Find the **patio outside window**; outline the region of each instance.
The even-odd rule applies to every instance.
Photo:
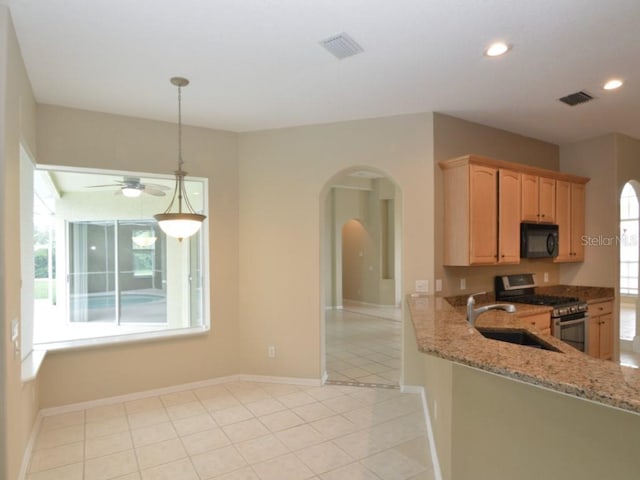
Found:
[[[34,253],[35,271],[33,344],[55,349],[55,343],[136,334],[146,334],[152,337],[172,331],[183,334],[185,330],[207,328],[204,288],[206,281],[203,265],[204,230],[181,242],[164,234],[153,218],[154,214],[163,211],[170,200],[173,178],[155,178],[127,172],[75,171],[60,169],[35,169],[34,174]],[[139,178],[142,184],[148,183],[156,186],[154,194],[144,193],[135,199],[122,195],[119,183],[124,178]],[[196,210],[204,213],[206,180],[190,179],[185,182],[188,194]],[[166,195],[157,195],[158,190],[166,191]]]

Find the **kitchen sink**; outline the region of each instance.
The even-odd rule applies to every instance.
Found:
[[[482,334],[486,338],[525,346],[535,348],[557,352],[561,352],[558,349],[548,344],[526,330],[503,329],[483,328],[477,328],[478,332]]]

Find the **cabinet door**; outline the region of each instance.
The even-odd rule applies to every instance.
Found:
[[[556,219],[559,229],[559,241],[558,256],[553,260],[557,262],[566,262],[571,261],[571,242],[572,238],[571,231],[571,183],[566,181],[556,180]]]
[[[476,165],[470,165],[470,239],[470,264],[488,264],[495,263],[497,259],[497,169]]]
[[[610,360],[612,359],[612,346],[613,334],[612,330],[613,326],[613,314],[606,314],[599,317],[599,356],[601,359]]]
[[[539,194],[539,190],[538,183],[539,177],[534,175],[522,174],[521,177],[521,221],[526,222],[538,222]]]
[[[543,313],[539,313],[531,315],[523,316],[519,317],[523,323],[525,327],[531,327],[543,333],[550,332],[551,324],[550,313],[547,312]]]
[[[539,177],[539,221],[542,223],[555,223],[556,190],[555,188],[556,180],[552,178]]]
[[[600,358],[600,326],[599,324],[600,320],[600,316],[590,316],[589,319],[588,345],[588,349],[587,353],[591,356],[596,358]]]
[[[498,263],[520,263],[520,205],[521,197],[520,186],[520,174],[516,172],[501,169],[498,173],[498,214],[499,218],[498,225]]]
[[[571,261],[584,261],[584,252],[583,237],[585,233],[585,185],[581,184],[571,183],[571,246],[570,251]]]

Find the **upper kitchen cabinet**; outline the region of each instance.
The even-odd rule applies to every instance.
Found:
[[[558,225],[559,235],[559,242],[558,255],[554,261],[559,262],[580,262],[584,261],[584,246],[582,242],[585,231],[585,184],[568,181],[558,180],[556,183],[556,220]]]
[[[443,172],[444,218],[444,266],[461,266],[507,264],[516,264],[520,262],[520,221],[539,222],[538,218],[543,218],[545,223],[554,223],[560,207],[556,205],[556,182],[560,180],[576,186],[573,191],[569,187],[569,204],[577,208],[568,214],[568,229],[575,233],[577,240],[581,241],[580,224],[584,232],[584,188],[587,178],[474,155],[467,155],[438,163]],[[530,205],[535,204],[535,220],[523,220],[526,199],[526,209],[531,209]],[[580,261],[581,255],[568,255],[572,261]],[[578,251],[576,246],[569,246],[568,251]],[[577,209],[582,197],[582,213]]]
[[[521,206],[520,202],[521,196],[521,174],[513,170],[501,169],[498,172],[498,236],[498,263],[512,263],[516,264],[520,262],[520,226]]]
[[[446,265],[464,265],[491,264],[497,261],[497,172],[495,168],[465,162],[449,163],[443,172],[445,204],[444,229],[444,261]]]
[[[522,196],[521,209],[522,213],[521,222],[542,223],[555,223],[556,199],[556,180],[553,178],[529,174],[522,174],[521,179]]]
[[[444,263],[451,266],[484,265],[500,263],[519,263],[520,185],[520,173],[510,170],[497,168],[477,162],[480,157],[463,157],[460,161],[442,162],[445,203],[444,228]]]

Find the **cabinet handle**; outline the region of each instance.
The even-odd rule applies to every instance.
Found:
[[[545,216],[545,214],[543,214],[540,216],[544,218]]]

